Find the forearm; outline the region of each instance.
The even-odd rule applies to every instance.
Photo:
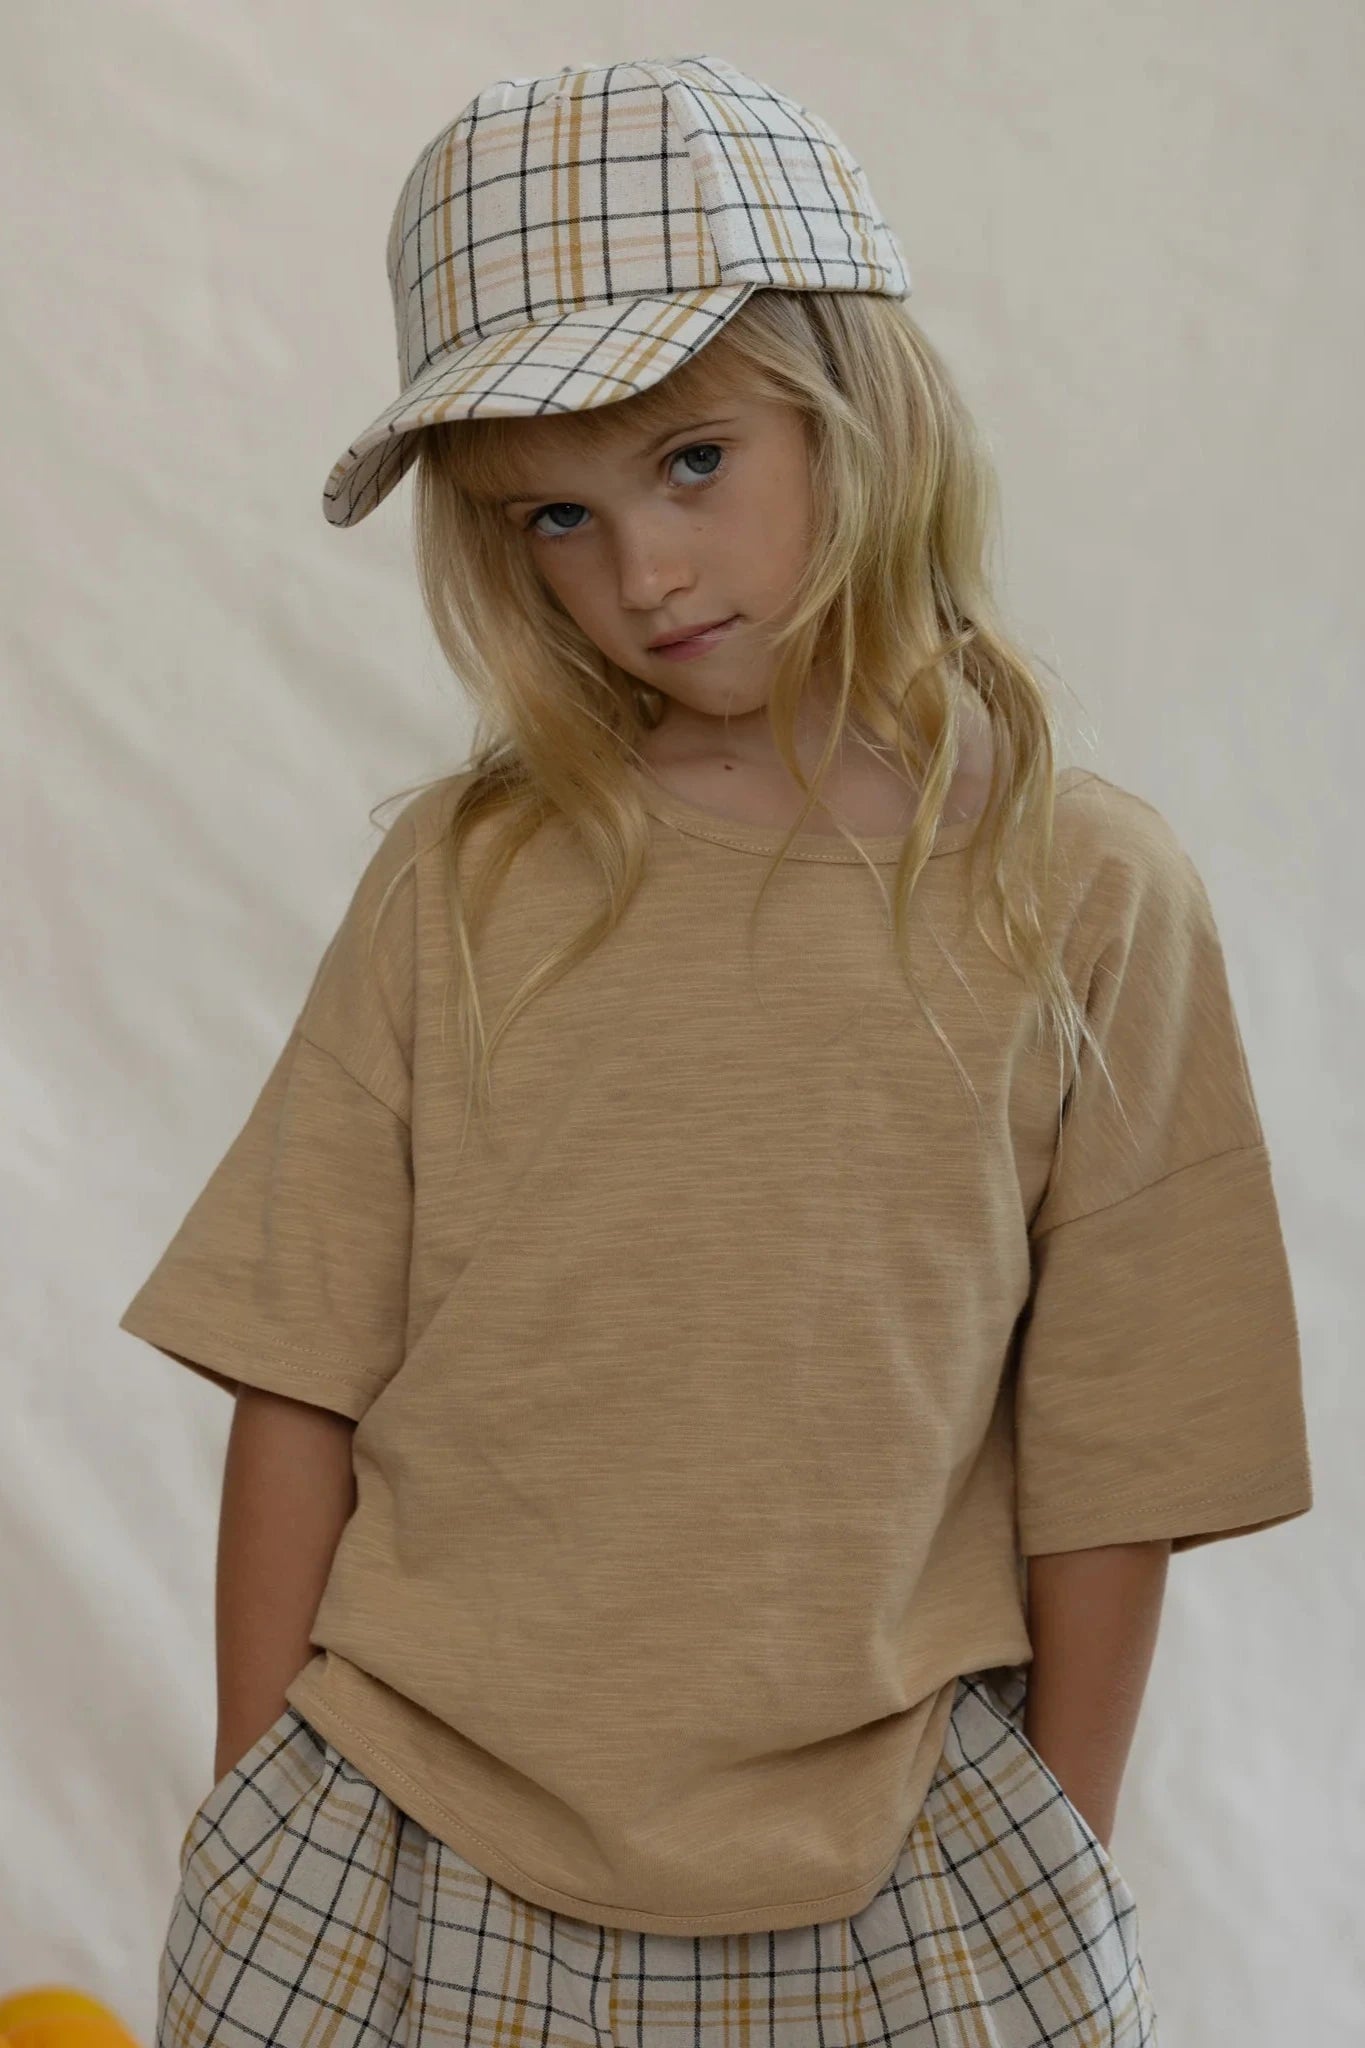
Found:
[[[1103,1547],[1031,1557],[1028,1561],[1028,1629],[1034,1656],[1029,1667],[1024,1732],[1105,1846],[1109,1845],[1123,1776],[1155,1648],[1170,1551],[1168,1540]]]
[[[241,1759],[284,1709],[284,1689],[312,1657],[311,1631],[340,1536],[355,1503],[351,1448],[354,1423],[333,1411],[244,1387],[237,1393],[224,1472],[217,1559],[216,1602],[218,1721],[214,1780]]]

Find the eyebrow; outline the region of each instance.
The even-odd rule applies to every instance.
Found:
[[[703,428],[733,423],[737,415],[729,415],[685,423],[675,424],[667,428],[637,452],[644,458],[654,453],[666,442],[681,433],[694,433]],[[498,509],[505,509],[521,504],[558,502],[546,497],[545,493],[526,492],[492,499],[491,503]]]

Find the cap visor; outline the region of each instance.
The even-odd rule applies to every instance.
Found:
[[[758,286],[755,280],[581,307],[554,319],[507,328],[462,347],[446,350],[420,372],[399,398],[364,431],[332,468],[323,492],[324,515],[333,526],[353,526],[382,500],[417,458],[419,429],[464,418],[582,411],[614,402],[649,388],[699,350]]]

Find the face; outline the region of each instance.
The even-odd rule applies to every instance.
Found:
[[[772,664],[764,629],[783,617],[809,546],[810,485],[804,424],[796,407],[733,386],[684,406],[669,430],[607,432],[585,446],[554,416],[516,421],[516,498],[502,507],[543,580],[584,633],[622,670],[665,693],[665,724],[723,720],[730,739],[763,726]],[[670,652],[651,643],[715,621],[729,621],[721,632]]]

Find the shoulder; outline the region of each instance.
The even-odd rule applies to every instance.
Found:
[[[1094,771],[1071,767],[1058,776],[1055,801],[1052,874],[1065,951],[1082,974],[1108,947],[1130,948],[1140,935],[1163,936],[1166,947],[1178,949],[1200,940],[1216,940],[1213,911],[1205,884],[1185,843],[1169,819],[1150,800]]]
[[[463,790],[474,778],[475,772],[471,767],[436,777],[415,790],[398,793],[403,800],[385,828],[385,842],[392,840],[407,852],[424,851],[438,842],[448,827],[455,803]]]
[[[465,768],[385,798],[376,809],[390,811],[387,820],[370,815],[381,833],[377,844],[372,844],[361,880],[360,894],[367,899],[394,883],[403,881],[418,859],[440,847],[448,831],[456,801],[465,787],[474,779],[475,770]]]
[[[1053,850],[1055,866],[1078,900],[1097,894],[1123,896],[1138,892],[1185,887],[1199,879],[1189,850],[1170,820],[1149,800],[1095,771],[1071,767],[1058,773],[1054,810]]]
[[[1054,818],[1054,845],[1077,873],[1124,869],[1156,876],[1189,861],[1189,852],[1168,818],[1149,800],[1095,771],[1071,766],[1057,776]]]
[[[329,950],[339,958],[352,952],[373,960],[376,946],[387,972],[400,975],[408,968],[420,884],[418,874],[425,856],[440,845],[458,789],[471,778],[468,770],[390,794],[369,812],[371,837],[349,886],[348,898]]]

